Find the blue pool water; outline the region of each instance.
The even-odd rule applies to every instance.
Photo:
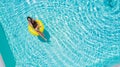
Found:
[[[120,0],[0,0],[0,23],[2,26],[4,30],[7,37],[8,42],[16,61],[16,67],[109,67],[113,65],[118,64],[120,63]],[[46,30],[49,32],[50,36],[50,42],[41,42],[38,37],[31,35],[28,31],[28,23],[26,19],[27,16],[31,16],[35,19],[39,19],[43,21]]]
[[[2,55],[2,58],[4,61],[5,66],[8,67],[15,67],[16,62],[13,54],[10,47],[7,39],[5,34],[3,33],[5,33],[0,23],[0,58]],[[0,67],[1,67],[1,58],[0,60]]]

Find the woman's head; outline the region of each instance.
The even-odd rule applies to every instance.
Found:
[[[32,20],[32,18],[28,16],[27,19],[30,23]]]

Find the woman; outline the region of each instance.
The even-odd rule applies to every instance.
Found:
[[[43,33],[39,31],[39,28],[42,26],[39,26],[35,20],[30,17],[27,17],[27,18],[29,25],[33,27],[39,34],[46,42],[48,40],[45,38]]]

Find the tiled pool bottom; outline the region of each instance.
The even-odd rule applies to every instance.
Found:
[[[117,56],[112,58],[106,59],[103,61],[95,64],[90,67],[95,67],[93,66],[97,67],[101,67],[99,66],[104,67],[113,67],[117,65],[119,65],[120,67],[120,56]]]
[[[69,67],[86,67],[84,66],[91,67],[103,67],[108,66],[108,67],[119,63],[120,49],[120,36],[119,9],[119,0],[75,0],[44,0],[34,0],[36,2],[33,2],[33,0],[23,0],[16,1],[14,0],[14,3],[12,0],[6,1],[8,0],[1,0],[0,3],[0,22],[2,25],[8,39],[10,48],[11,48],[15,58],[17,62],[17,67]],[[42,20],[45,26],[45,28],[50,34],[51,38],[51,42],[49,43],[45,43],[41,42],[38,38],[32,35],[28,32],[27,27],[28,24],[26,18],[28,16],[30,16],[36,19],[38,19]]]

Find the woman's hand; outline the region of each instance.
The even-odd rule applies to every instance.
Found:
[[[38,24],[36,28],[35,29],[35,30],[39,30],[40,26]]]

